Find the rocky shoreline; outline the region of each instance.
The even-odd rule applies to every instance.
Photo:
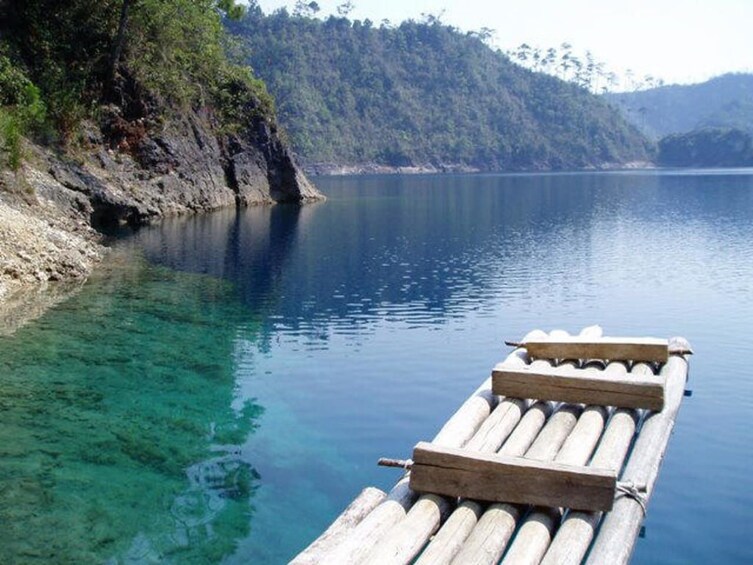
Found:
[[[167,120],[150,123],[143,118],[128,122],[121,116],[118,108],[112,107],[101,124],[84,123],[81,145],[72,150],[58,151],[27,143],[27,156],[21,170],[16,173],[0,171],[0,305],[26,287],[36,287],[52,282],[85,280],[105,253],[102,232],[117,225],[136,226],[155,222],[170,216],[208,212],[217,209],[289,202],[302,203],[324,199],[297,165],[289,149],[279,138],[275,125],[259,118],[242,132],[231,134],[221,131],[210,112],[194,112]]]
[[[0,304],[7,301],[23,287],[44,285],[48,282],[82,280],[88,276],[95,264],[101,260],[104,248],[101,244],[101,237],[84,219],[64,212],[56,204],[44,197],[38,197],[32,202],[19,195],[0,195]]]
[[[488,170],[463,164],[447,164],[435,165],[431,164],[404,166],[391,166],[378,163],[369,162],[358,164],[321,163],[302,163],[301,166],[306,174],[314,176],[335,176],[385,174],[461,174],[484,173],[526,173],[549,172],[566,172],[547,167],[503,170]],[[607,162],[583,169],[583,171],[601,171],[651,169],[656,168],[656,164],[648,161],[635,161],[624,163],[617,163]]]
[[[480,173],[481,169],[460,164],[435,166],[436,165],[393,166],[370,162],[369,163],[355,164],[321,163],[301,164],[306,174],[314,176],[336,176],[382,174],[425,174]]]

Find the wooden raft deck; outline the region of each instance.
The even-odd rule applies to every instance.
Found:
[[[632,553],[685,390],[690,347],[682,337],[669,340],[602,338],[600,326],[591,326],[574,337],[558,329],[548,334],[537,330],[530,332],[447,422],[429,445],[421,442],[405,465],[408,470],[388,494],[371,487],[365,489],[320,537],[294,559],[293,564],[420,563],[494,564],[498,563],[593,564],[627,564]],[[563,361],[575,352],[582,358]],[[534,396],[538,399],[520,399],[514,395]],[[604,488],[613,487],[605,499]]]

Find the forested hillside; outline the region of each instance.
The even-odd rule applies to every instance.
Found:
[[[671,134],[661,139],[658,145],[659,149],[657,159],[661,165],[676,167],[740,167],[753,165],[753,139],[750,133],[738,129],[726,128],[701,128],[685,134]]]
[[[331,16],[326,21],[303,15],[293,16],[283,9],[266,16],[253,2],[242,21],[228,23],[229,29],[246,43],[254,73],[263,78],[277,102],[278,116],[298,154],[306,164],[425,166],[439,169],[464,167],[485,170],[532,170],[598,167],[651,159],[651,145],[610,106],[581,87],[519,67],[500,52],[492,50],[478,33],[464,33],[430,18],[425,24],[409,21],[395,27]]]
[[[29,135],[43,131],[65,145],[73,141],[84,119],[101,117],[100,106],[113,104],[144,119],[149,111],[166,115],[201,106],[210,106],[216,110],[218,119],[229,128],[244,126],[253,117],[261,114],[273,120],[272,102],[262,82],[252,76],[248,69],[231,63],[225,55],[226,41],[221,22],[221,15],[240,17],[244,10],[232,0],[96,0],[8,2],[0,0],[0,113],[4,123],[14,120]]]
[[[726,74],[703,83],[691,85],[672,85],[629,93],[609,94],[605,95],[608,100],[623,112],[624,116],[648,135],[656,139],[673,133],[683,133],[702,128],[734,128],[753,133],[753,74]]]

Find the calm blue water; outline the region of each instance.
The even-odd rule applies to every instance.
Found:
[[[638,563],[753,562],[753,425],[753,341],[753,170],[736,171],[332,178],[315,179],[330,200],[302,208],[280,206],[170,221],[121,239],[109,263],[80,292],[9,337],[0,337],[0,527],[0,562],[225,563],[280,563],[298,553],[368,484],[389,489],[397,473],[374,466],[378,456],[407,457],[416,441],[429,438],[506,353],[502,340],[518,338],[532,328],[577,330],[597,322],[611,335],[685,335],[697,351],[691,363],[692,398],[685,399],[633,562]]]

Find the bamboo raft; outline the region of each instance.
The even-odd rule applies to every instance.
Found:
[[[616,564],[629,562],[651,496],[685,390],[691,348],[685,339],[604,338],[600,327],[592,325],[574,337],[558,329],[548,334],[535,329],[517,343],[508,343],[516,348],[445,424],[431,443],[421,442],[415,447],[412,460],[380,460],[380,464],[405,467],[405,474],[388,494],[371,487],[364,489],[326,531],[294,559],[291,564],[387,564],[396,563],[445,564],[541,563],[546,564]]]

